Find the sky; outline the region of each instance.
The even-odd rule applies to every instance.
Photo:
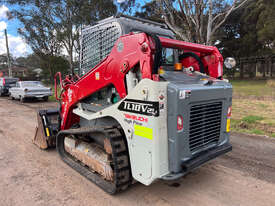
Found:
[[[26,56],[26,55],[31,53],[31,49],[17,33],[17,29],[20,27],[20,23],[16,20],[8,20],[6,13],[6,12],[10,11],[8,7],[4,5],[0,5],[0,54],[6,53],[6,44],[5,39],[4,30],[7,29],[9,44],[9,46],[10,52],[13,57]]]
[[[6,44],[5,39],[4,30],[7,29],[8,38],[10,54],[14,57],[26,56],[31,53],[33,53],[31,49],[24,40],[17,32],[18,28],[22,26],[19,21],[15,19],[9,20],[6,14],[6,12],[10,11],[11,8],[7,5],[3,4],[0,3],[0,54],[3,54],[7,52],[6,49]],[[128,0],[113,0],[118,4]],[[136,2],[143,3],[144,3],[149,0],[136,0]]]

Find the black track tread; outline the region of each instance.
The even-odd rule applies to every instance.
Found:
[[[56,139],[56,147],[61,159],[65,162],[71,167],[77,171],[86,178],[94,183],[106,192],[110,194],[114,194],[121,191],[126,190],[132,183],[131,169],[130,165],[128,152],[126,144],[123,133],[120,128],[114,127],[91,127],[87,128],[83,126],[82,128],[63,130],[58,133]],[[86,134],[99,133],[99,132],[104,134],[105,137],[109,138],[112,148],[112,164],[114,172],[114,182],[112,182],[105,180],[98,174],[92,171],[86,167],[82,165],[77,161],[69,154],[65,151],[64,144],[64,140],[65,136],[70,135],[81,135]]]

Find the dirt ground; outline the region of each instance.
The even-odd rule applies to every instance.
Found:
[[[0,206],[24,206],[43,205],[47,206],[66,205],[74,206],[79,205],[132,205],[180,205],[191,206],[222,205],[235,206],[240,205],[275,206],[275,139],[271,139],[260,137],[232,134],[233,151],[208,163],[185,177],[175,182],[159,181],[148,187],[138,183],[134,185],[127,191],[114,196],[110,196],[63,163],[55,151],[42,151],[32,144],[31,140],[34,134],[36,122],[36,109],[42,107],[52,107],[54,103],[43,103],[39,102],[22,104],[17,101],[13,101],[0,97]]]

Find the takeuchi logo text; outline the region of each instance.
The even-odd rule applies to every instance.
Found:
[[[148,118],[140,116],[132,115],[128,114],[124,114],[124,115],[126,119],[130,119],[136,121],[144,122],[147,123],[148,122]]]

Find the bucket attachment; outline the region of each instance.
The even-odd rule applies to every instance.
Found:
[[[38,147],[42,149],[46,149],[51,147],[55,147],[56,143],[56,134],[58,133],[59,129],[59,110],[57,109],[50,109],[48,110],[39,110],[37,113],[37,119],[38,125],[36,128],[35,135],[33,139],[33,143],[37,145]]]

